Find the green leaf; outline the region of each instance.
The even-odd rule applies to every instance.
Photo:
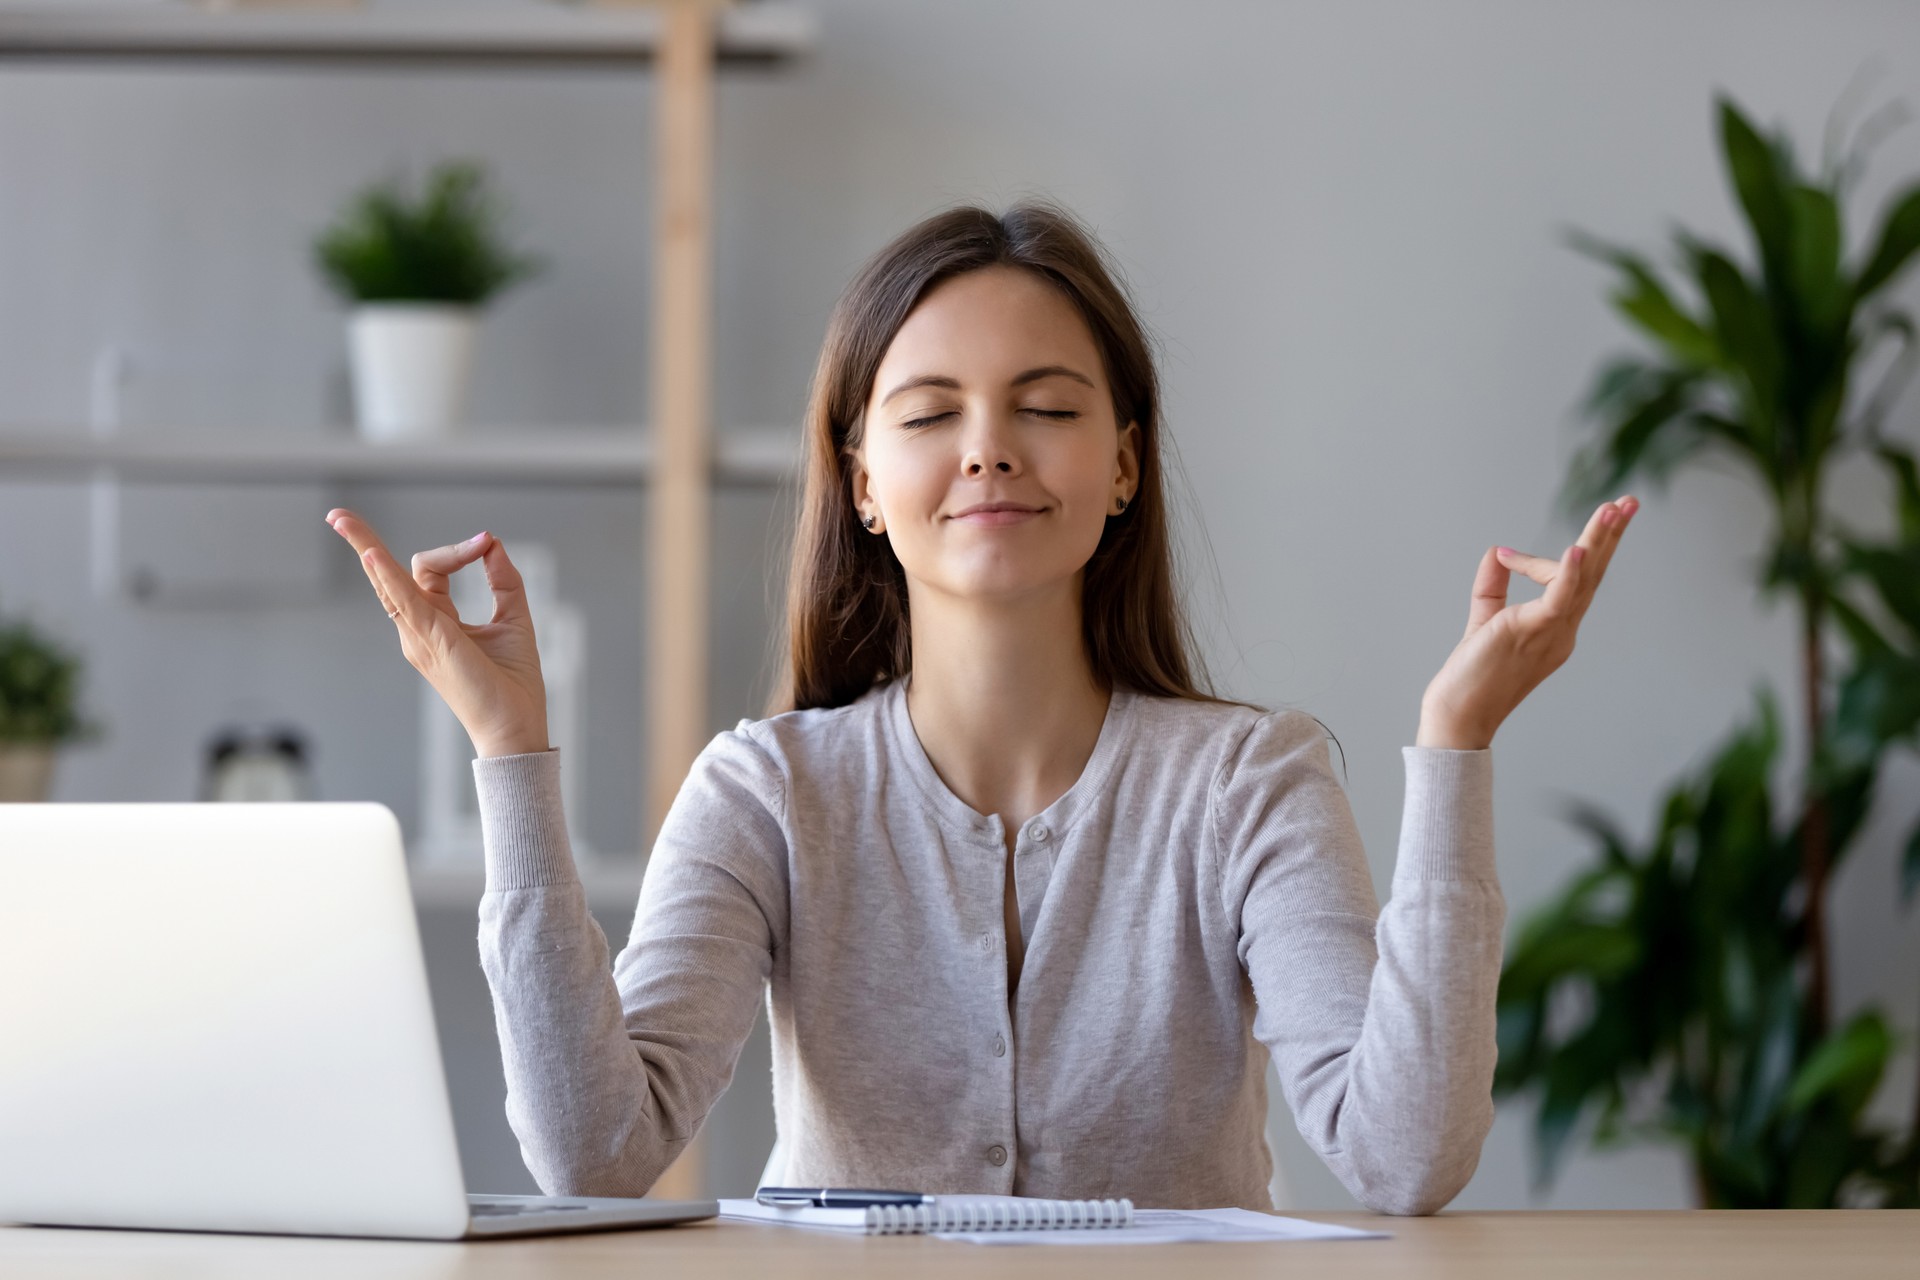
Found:
[[[1857,1015],[1846,1026],[1829,1034],[1802,1062],[1784,1099],[1784,1109],[1790,1114],[1799,1114],[1821,1098],[1832,1097],[1847,1118],[1857,1117],[1877,1088],[1893,1044],[1887,1025],[1877,1010],[1868,1010]]]
[[[84,664],[80,656],[25,619],[0,626],[0,742],[71,742],[94,736],[94,730],[81,716],[77,706],[79,682]]]
[[[1590,901],[1595,890],[1615,877],[1616,871],[1608,865],[1582,872],[1559,897],[1544,904],[1526,918],[1516,932],[1507,954],[1512,957],[1539,945],[1571,923],[1591,918]]]
[[[1868,544],[1846,543],[1843,549],[1842,565],[1845,572],[1863,577],[1875,590],[1892,614],[1910,628],[1920,634],[1920,545],[1911,551]]]
[[[1533,1187],[1537,1192],[1550,1186],[1557,1174],[1563,1151],[1586,1101],[1587,1087],[1577,1059],[1571,1052],[1562,1052],[1553,1061],[1548,1071],[1547,1085],[1535,1123],[1535,1147],[1536,1169]]]
[[[1920,890],[1920,825],[1916,825],[1906,841],[1902,861],[1901,889],[1903,906],[1910,906],[1916,892]]]
[[[1772,1202],[1780,1208],[1810,1210],[1838,1208],[1837,1192],[1851,1170],[1858,1167],[1860,1154],[1850,1120],[1815,1117],[1815,1122],[1805,1128],[1789,1154],[1784,1187],[1776,1193]]]
[[[1723,152],[1733,187],[1753,231],[1767,278],[1785,284],[1791,255],[1791,219],[1786,192],[1791,173],[1783,173],[1774,149],[1763,139],[1731,100],[1723,96],[1717,98]]]
[[[1779,541],[1773,546],[1761,578],[1761,586],[1765,589],[1788,587],[1800,588],[1817,578],[1820,566],[1808,553],[1805,547],[1790,541]]]
[[[1851,294],[1840,268],[1842,224],[1838,207],[1832,195],[1816,187],[1798,186],[1787,194],[1791,233],[1791,276],[1795,295],[1804,311],[1806,330],[1830,340],[1844,325]]]
[[[1878,760],[1877,753],[1863,760],[1825,760],[1821,768],[1809,772],[1809,785],[1826,804],[1826,835],[1829,853],[1828,876],[1836,875],[1850,851],[1853,840],[1864,824],[1872,803],[1878,776]],[[1802,832],[1807,817],[1804,813],[1789,833],[1785,847],[1797,851],[1802,848]]]
[[[1733,1143],[1745,1147],[1759,1147],[1766,1127],[1780,1109],[1793,1082],[1801,1016],[1796,975],[1788,968],[1773,974],[1768,984],[1756,1036],[1744,1046],[1744,1061],[1737,1092],[1735,1118],[1731,1133]]]
[[[1826,603],[1857,653],[1864,655],[1884,655],[1892,653],[1892,643],[1881,634],[1877,626],[1864,616],[1845,598],[1836,594],[1828,597]]]
[[[1602,846],[1606,866],[1594,874],[1591,883],[1596,886],[1608,871],[1626,871],[1633,862],[1628,839],[1621,831],[1610,815],[1591,802],[1575,797],[1564,803],[1562,810],[1563,819],[1593,836]]]
[[[1751,690],[1757,715],[1755,722],[1731,733],[1715,758],[1710,775],[1716,787],[1741,790],[1763,796],[1767,790],[1772,763],[1779,746],[1780,720],[1777,697],[1765,683],[1756,683]]]
[[[396,178],[364,189],[315,243],[315,260],[340,296],[358,302],[425,301],[477,305],[508,285],[541,269],[540,259],[508,252],[495,229],[496,214],[479,164],[452,160],[434,169],[419,200],[410,199]]]
[[[1641,958],[1641,941],[1626,929],[1613,925],[1572,921],[1518,952],[1507,967],[1500,984],[1512,1000],[1525,1000],[1539,996],[1552,984],[1576,975],[1604,984],[1632,968]]]
[[[1870,296],[1900,272],[1920,245],[1920,185],[1915,185],[1895,199],[1879,230],[1874,248],[1853,286],[1853,296],[1856,302]]]
[[[1882,432],[1886,415],[1911,379],[1913,368],[1911,360],[1916,342],[1916,328],[1912,318],[1903,312],[1880,310],[1858,335],[1849,335],[1845,351],[1847,360],[1865,362],[1864,352],[1871,351],[1881,335],[1894,334],[1900,341],[1896,356],[1884,369],[1879,383],[1856,417],[1860,434],[1873,444],[1885,444]],[[1916,536],[1908,530],[1904,535],[1910,542]],[[1903,531],[1907,527],[1903,514]]]
[[[1687,418],[1697,374],[1686,371],[1660,371],[1650,391],[1596,443],[1579,452],[1558,500],[1564,511],[1584,525],[1590,504],[1614,495],[1630,476],[1641,474],[1662,482],[1680,462],[1697,450],[1707,437]]]
[[[1611,298],[1617,310],[1684,364],[1708,366],[1718,363],[1721,356],[1711,332],[1700,322],[1683,311],[1674,301],[1643,259],[1624,249],[1609,244],[1575,228],[1564,239],[1579,252],[1612,264],[1626,277]]]
[[[1846,759],[1871,758],[1888,744],[1908,739],[1920,730],[1920,656],[1892,651],[1863,654],[1841,681],[1834,715],[1833,748],[1837,755]]]
[[[1650,380],[1658,377],[1661,370],[1636,357],[1617,357],[1607,362],[1595,376],[1581,406],[1583,414],[1594,416],[1613,413],[1620,406],[1637,401]]]
[[[1510,1000],[1503,992],[1497,1003],[1496,1028],[1496,1060],[1493,1092],[1495,1097],[1505,1097],[1525,1087],[1532,1079],[1538,1067],[1545,1014],[1544,999]]]
[[[1768,306],[1738,267],[1717,251],[1700,245],[1695,251],[1695,268],[1712,311],[1718,344],[1746,384],[1753,423],[1763,441],[1770,441],[1775,433],[1782,368],[1782,358]],[[1771,446],[1761,448],[1762,456],[1773,456]]]
[[[1892,474],[1895,487],[1900,523],[1901,540],[1906,543],[1920,544],[1920,471],[1913,454],[1891,443],[1877,446],[1873,452]]]
[[[1708,411],[1696,411],[1691,416],[1692,424],[1705,436],[1721,440],[1736,455],[1758,463],[1765,462],[1757,453],[1758,447],[1753,431],[1748,425]]]

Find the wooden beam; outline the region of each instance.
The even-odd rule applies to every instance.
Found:
[[[693,760],[708,739],[708,667],[710,536],[710,478],[712,162],[716,10],[725,0],[661,0],[662,36],[657,66],[655,275],[652,347],[653,414],[658,449],[649,525],[650,580],[645,625],[648,659],[647,784],[643,791],[642,850],[649,850]],[[659,1181],[653,1195],[691,1199],[704,1191],[704,1143],[695,1141]]]

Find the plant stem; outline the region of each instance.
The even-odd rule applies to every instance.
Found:
[[[1709,1181],[1705,1171],[1704,1158],[1696,1148],[1692,1161],[1692,1179],[1697,1209],[1707,1209],[1713,1207],[1713,1197]]]
[[[1915,1079],[1915,1104],[1909,1127],[1906,1149],[1906,1158],[1915,1169],[1917,1179],[1920,1179],[1920,1062],[1917,1061]],[[1916,1185],[1915,1192],[1920,1196],[1920,1185]]]
[[[1805,709],[1808,737],[1808,794],[1801,855],[1805,891],[1806,940],[1811,962],[1807,1012],[1810,1034],[1817,1040],[1824,1035],[1828,1024],[1828,945],[1824,922],[1828,856],[1828,807],[1824,787],[1811,783],[1823,750],[1823,661],[1820,642],[1823,607],[1818,586],[1810,581],[1803,594],[1805,624],[1804,637],[1804,679]]]

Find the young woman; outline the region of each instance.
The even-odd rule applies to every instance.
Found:
[[[1352,813],[1314,718],[1211,697],[1192,674],[1169,551],[1156,372],[1140,326],[1093,239],[1065,211],[1039,201],[996,214],[960,207],[915,225],[866,264],[834,311],[812,389],[781,685],[768,717],[717,735],[699,756],[661,825],[627,945],[611,966],[571,860],[530,620],[515,567],[490,533],[416,555],[404,571],[361,518],[337,508],[327,520],[355,547],[411,661],[471,733],[488,871],[479,938],[504,1050],[510,1121],[537,1182],[550,1194],[641,1196],[685,1147],[727,1085],[765,992],[785,1182],[1070,1197],[1130,1196],[1140,1206],[1270,1206],[1264,1068],[1270,1053],[1300,1131],[1363,1205],[1392,1214],[1432,1213],[1471,1177],[1489,1126],[1504,902],[1494,869],[1490,741],[1515,706],[1565,659],[1635,502],[1607,502],[1558,561],[1491,547],[1475,576],[1465,635],[1424,693],[1415,744],[1404,748],[1405,808],[1390,903],[1381,912]],[[479,558],[497,604],[489,624],[461,623],[448,597],[448,575]],[[1510,571],[1546,585],[1537,601],[1507,607]]]

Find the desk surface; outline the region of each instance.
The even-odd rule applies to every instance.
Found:
[[[863,1237],[737,1222],[460,1244],[0,1227],[0,1274],[11,1280],[85,1280],[94,1277],[352,1277],[356,1280],[450,1280],[457,1277],[605,1277],[680,1276],[774,1280],[876,1276],[976,1277],[990,1272],[995,1280],[1086,1275],[1111,1280],[1166,1276],[1172,1268],[1204,1265],[1208,1280],[1274,1275],[1283,1262],[1300,1275],[1336,1274],[1354,1280],[1389,1276],[1483,1280],[1592,1277],[1619,1280],[1667,1276],[1835,1280],[1920,1274],[1920,1210],[1465,1212],[1397,1219],[1362,1213],[1304,1212],[1290,1215],[1390,1231],[1393,1238],[1318,1242],[1133,1246],[985,1246],[910,1237]]]

